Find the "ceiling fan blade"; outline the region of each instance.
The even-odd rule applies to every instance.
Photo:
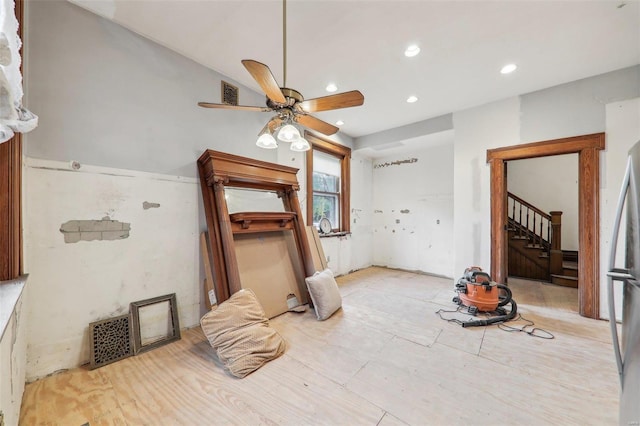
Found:
[[[259,62],[252,60],[242,60],[241,62],[260,86],[268,98],[278,103],[284,104],[287,102],[285,97],[282,93],[275,79],[268,66]]]
[[[295,120],[304,126],[317,131],[326,135],[332,135],[336,133],[339,129],[339,128],[319,119],[314,117],[310,115],[296,115]]]
[[[364,97],[360,91],[355,90],[347,92],[303,101],[299,105],[305,112],[315,112],[331,110],[350,107],[359,106],[364,103]]]
[[[230,109],[234,110],[253,111],[264,112],[271,111],[271,109],[267,107],[251,106],[234,105],[203,102],[198,102],[198,105],[202,107],[209,108]]]

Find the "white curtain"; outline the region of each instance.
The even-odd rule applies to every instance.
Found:
[[[38,117],[34,114],[22,107],[23,90],[22,85],[22,76],[20,72],[21,59],[19,52],[21,41],[18,35],[18,23],[15,13],[15,5],[14,0],[0,0],[0,143],[4,142],[11,138],[15,132],[27,132],[37,127]]]

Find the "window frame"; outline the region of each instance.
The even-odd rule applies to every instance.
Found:
[[[334,223],[332,233],[350,233],[350,171],[351,149],[318,136],[306,130],[304,137],[310,143],[311,148],[306,154],[306,185],[307,199],[306,218],[307,225],[313,225],[313,154],[315,150],[336,157],[340,160],[340,168],[341,172],[340,181],[339,211],[340,219],[340,226],[336,228]]]

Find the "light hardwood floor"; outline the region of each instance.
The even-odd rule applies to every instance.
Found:
[[[497,328],[465,328],[443,321],[434,313],[440,309],[453,309],[453,280],[379,268],[370,268],[339,278],[344,308],[328,320],[319,323],[311,311],[301,314],[287,313],[270,321],[289,343],[285,354],[242,380],[227,375],[198,327],[184,331],[182,340],[92,371],[79,368],[28,384],[22,401],[21,425],[192,425],[237,424],[428,425],[484,424],[545,425],[617,425],[618,384],[607,322],[581,318],[576,312],[577,290],[516,279],[510,283],[521,314],[555,335],[554,340],[544,340],[521,333],[509,333]]]

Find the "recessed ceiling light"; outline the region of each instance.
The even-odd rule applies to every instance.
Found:
[[[500,72],[503,74],[507,74],[511,73],[517,69],[517,65],[513,64],[508,64],[504,66],[503,66]]]
[[[409,57],[413,57],[419,54],[420,50],[420,48],[416,45],[411,45],[404,51],[405,56]]]
[[[326,91],[330,92],[334,92],[337,91],[337,86],[333,83],[331,83],[326,86]]]
[[[344,125],[344,121],[342,120],[337,120],[335,124],[339,126]]]
[[[410,103],[414,103],[419,99],[416,96],[412,95],[407,98],[406,102]]]

